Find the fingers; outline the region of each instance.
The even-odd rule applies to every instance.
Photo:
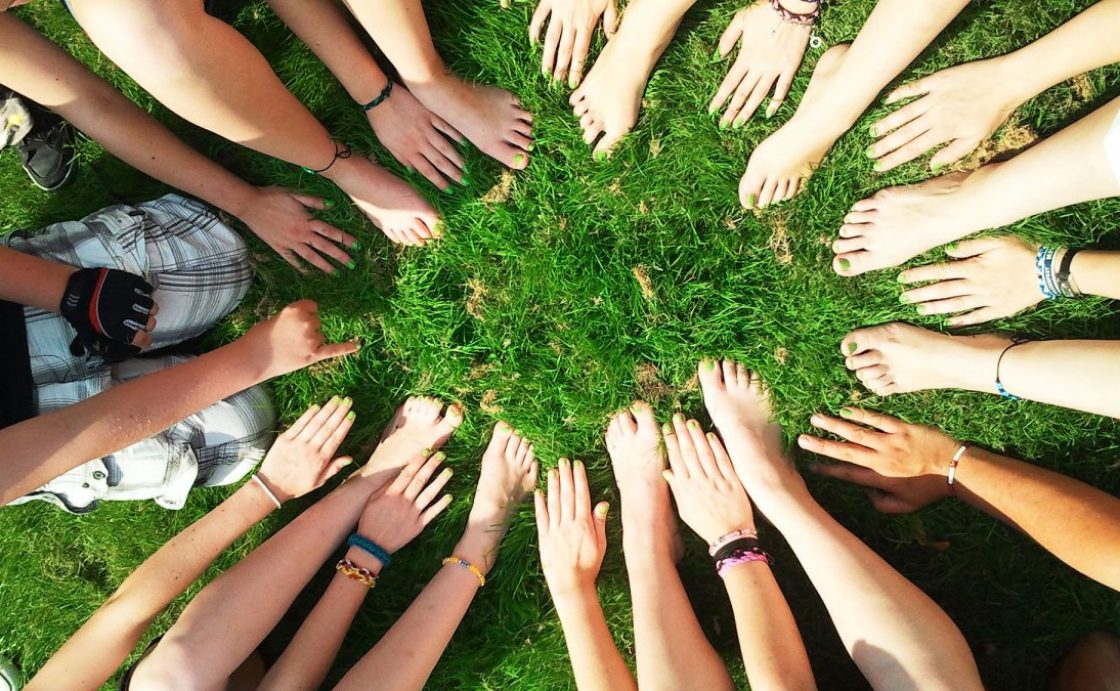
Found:
[[[402,491],[402,495],[409,500],[415,500],[429,480],[446,457],[443,452],[436,452],[425,462],[420,467]]]
[[[356,353],[360,348],[359,341],[354,340],[334,344],[323,343],[314,356],[312,363]]]
[[[542,57],[542,75],[550,79],[552,79],[555,72],[557,55],[562,32],[562,24],[553,17],[547,29],[544,42]]]
[[[313,234],[308,242],[311,247],[319,253],[333,259],[341,265],[352,268],[354,265],[350,256],[337,245],[325,236],[317,234]]]
[[[151,344],[151,334],[145,330],[136,330],[130,344],[146,350]]]
[[[565,23],[558,48],[557,62],[553,77],[557,82],[563,82],[567,77],[571,63],[576,39],[574,27]]]
[[[345,397],[336,405],[334,410],[331,414],[310,437],[309,444],[311,448],[322,451],[335,430],[346,422],[353,400],[349,397]],[[333,457],[333,449],[328,454]]]
[[[989,307],[982,307],[958,316],[955,316],[946,320],[946,324],[951,327],[960,327],[980,324],[1010,315],[1005,311]]]
[[[539,43],[541,31],[545,21],[551,13],[551,3],[547,0],[542,0],[536,8],[530,22],[528,30],[529,34],[530,44],[535,45]]]
[[[922,283],[966,278],[966,272],[964,265],[960,262],[948,262],[946,263],[934,264],[907,269],[899,274],[898,281],[905,284]]]
[[[737,60],[729,69],[709,104],[708,114],[714,113],[726,103],[747,75],[748,69],[746,65]],[[731,121],[725,117],[720,120],[721,126],[725,126]]]
[[[811,417],[811,422],[814,426],[843,438],[849,441],[864,447],[875,449],[881,448],[884,440],[882,434],[849,422],[829,416],[817,414]]]
[[[558,465],[560,510],[562,520],[567,521],[573,521],[575,517],[575,493],[574,482],[571,464],[569,460],[565,458],[560,458]]]
[[[322,486],[325,482],[340,472],[346,467],[353,463],[353,458],[349,456],[344,456],[336,459],[327,467],[320,479],[318,486]]]
[[[946,254],[957,259],[974,257],[1003,247],[1017,241],[1015,236],[1006,236],[989,237],[963,241],[952,244],[946,247]]]
[[[811,463],[808,468],[814,473],[867,487],[882,489],[884,478],[876,472],[868,468],[847,463]]]
[[[870,451],[864,446],[847,442],[838,442],[807,435],[799,435],[798,440],[799,447],[809,452],[846,462],[868,467],[870,463]]]
[[[556,528],[559,524],[561,517],[560,493],[559,488],[559,472],[557,468],[553,468],[548,470],[547,477],[547,506],[550,523],[550,528]]]
[[[725,58],[731,51],[739,41],[743,30],[743,25],[738,13],[732,20],[719,39],[718,48],[718,54],[721,59]]]
[[[427,525],[446,509],[452,500],[451,494],[445,494],[440,499],[421,514],[421,521],[423,525]]]
[[[341,404],[342,400],[339,396],[334,396],[318,410],[311,419],[306,422],[299,435],[300,441],[306,444],[310,444],[313,439],[332,416]]]
[[[575,505],[574,506],[574,516],[577,522],[585,521],[589,516],[591,509],[590,493],[588,483],[585,466],[582,461],[577,460],[574,464],[574,484],[573,493]]]
[[[686,423],[687,431],[699,462],[698,466],[702,469],[705,475],[710,478],[719,476],[719,471],[716,466],[716,462],[714,454],[702,430],[698,421],[691,419]]]
[[[922,78],[901,86],[897,88],[889,94],[886,100],[887,104],[892,104],[904,99],[922,95],[927,93],[931,90],[932,82],[931,77]]]
[[[549,526],[549,514],[544,494],[541,490],[537,489],[534,493],[534,503],[536,523],[539,538],[543,539],[548,532]]]
[[[609,504],[606,502],[602,502],[595,506],[594,515],[594,519],[596,530],[596,537],[600,552],[604,551],[607,543],[606,532],[606,527],[609,510]]]
[[[840,414],[849,420],[875,428],[887,433],[894,433],[899,431],[907,424],[895,417],[862,408],[846,407],[841,409]]]
[[[733,482],[740,482],[735,470],[734,465],[720,439],[715,433],[709,432],[707,435],[707,439],[713,453],[717,469],[724,479]]]
[[[609,0],[603,16],[603,30],[608,39],[613,37],[618,29],[620,19],[616,0]]]
[[[796,71],[796,67],[782,73],[776,81],[772,97],[765,114],[765,118],[771,118],[778,110],[788,95]]]
[[[333,457],[341,445],[352,426],[356,416],[353,410],[349,410],[345,415],[343,419],[333,430],[324,442],[320,449],[320,453],[326,457]]]
[[[572,57],[568,84],[570,88],[577,88],[582,81],[585,62],[590,48],[592,33],[591,28],[580,28],[576,33]]]
[[[930,161],[930,169],[935,173],[945,166],[956,162],[966,156],[978,147],[981,141],[980,139],[963,138],[961,139],[955,139],[935,154]]]
[[[675,477],[685,478],[689,477],[688,470],[684,463],[674,427],[671,424],[667,423],[662,426],[662,433],[669,461],[670,468]]]
[[[435,128],[451,140],[460,143],[464,143],[465,137],[456,129],[441,118],[432,114],[432,123]],[[462,168],[462,162],[459,167]],[[460,156],[460,161],[462,160]]]
[[[436,498],[453,475],[452,468],[445,468],[441,473],[418,494],[414,503],[417,508],[424,508],[431,504]]]
[[[442,191],[446,191],[451,187],[447,180],[437,169],[435,165],[425,156],[421,156],[414,161],[414,169],[435,186]]]
[[[721,121],[722,126],[730,125],[737,128],[742,125],[746,118],[740,115],[740,111],[748,99],[757,90],[762,76],[755,72],[748,72],[739,83],[729,103],[726,111]]]
[[[939,135],[930,130],[926,132],[903,146],[879,159],[874,168],[878,172],[887,171],[921,156],[934,148],[942,142]]]
[[[909,124],[913,127],[922,125],[915,122],[922,115],[928,111],[928,105],[923,101],[916,101],[893,112],[870,126],[869,132],[873,137],[882,138],[872,146],[873,150],[878,151],[880,155],[898,147],[889,145],[888,140],[895,134],[899,134],[901,128]],[[908,141],[911,137],[905,137],[902,141]]]
[[[315,233],[333,243],[336,243],[347,248],[357,249],[358,245],[357,238],[327,223],[319,221],[314,224],[313,229]]]
[[[324,258],[309,245],[300,243],[290,250],[309,264],[328,274],[334,274],[335,268]]]
[[[289,195],[301,204],[306,207],[319,210],[326,208],[325,200],[317,196],[304,194],[295,190],[287,190]]]
[[[320,410],[319,404],[313,404],[303,412],[281,436],[292,438],[299,436],[306,426]]]

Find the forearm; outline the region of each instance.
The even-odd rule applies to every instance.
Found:
[[[683,16],[694,5],[696,0],[633,0],[626,8],[618,32],[613,39],[628,47],[627,54],[644,65],[646,72],[652,71],[653,67],[675,34]]]
[[[1006,352],[999,366],[999,377],[1007,391],[1021,398],[1107,416],[1120,418],[1120,398],[1114,394],[1120,390],[1120,341],[1093,341],[1064,340],[1028,342],[1017,346]]]
[[[256,483],[247,483],[212,511],[173,538],[143,563],[38,672],[26,688],[30,691],[64,688],[95,690],[108,681],[129,655],[156,616],[203,574],[220,553],[276,507]]]
[[[1087,250],[1078,252],[1074,258],[1071,267],[1071,278],[1074,284],[1083,294],[1105,297],[1111,299],[1120,299],[1120,253],[1116,252],[1098,251]]]
[[[33,307],[59,314],[62,299],[70,276],[76,271],[76,267],[36,257],[0,245],[0,299],[26,306]]]
[[[982,688],[973,657],[961,633],[947,615],[932,600],[832,518],[806,492],[768,501],[767,516],[784,535],[825,604],[847,651],[874,688],[900,688],[910,686],[917,679],[922,679],[926,688],[962,690]]]
[[[270,669],[259,687],[263,691],[312,690],[320,688],[357,613],[370,589],[366,585],[337,572],[325,592],[277,661]],[[346,556],[352,561],[376,574],[380,573],[381,563],[351,547]]]
[[[577,687],[581,691],[613,691],[623,689],[637,689],[636,681],[622,657],[608,628],[594,585],[590,584],[583,588],[561,593],[553,592],[552,596],[562,627]]]
[[[1063,81],[1091,70],[1120,61],[1120,44],[1115,39],[1117,29],[1120,25],[1120,0],[1102,0],[1042,38],[1000,59],[1005,62],[1011,76],[1008,86],[1019,90],[1018,99],[1022,102]]]
[[[980,449],[970,449],[958,465],[955,482],[965,491],[963,498],[975,504],[974,496],[981,502],[992,507],[1009,522],[1074,569],[1114,589],[1120,590],[1120,555],[1116,548],[1120,541],[1120,499],[1072,478]]]
[[[299,593],[351,530],[375,487],[375,481],[355,475],[304,512],[291,523],[207,586],[188,606],[147,662],[164,674],[190,674],[191,686],[207,688],[228,677],[252,652],[275,626]],[[205,658],[209,663],[202,669],[191,663]]]
[[[768,565],[761,562],[750,562],[729,569],[723,578],[732,606],[750,688],[760,691],[767,689],[815,689],[815,681],[803,642],[791,611]]]
[[[387,86],[388,78],[356,34],[334,0],[268,0],[275,12],[327,67],[343,86],[354,101],[363,104],[370,102]]]
[[[0,15],[0,82],[55,111],[100,144],[111,154],[155,179],[195,196],[239,218],[251,204],[256,189],[188,146],[112,86],[37,32],[10,15]]]
[[[265,380],[268,374],[242,340],[161,371],[122,383],[83,401],[0,430],[0,448],[5,449],[5,461],[0,468],[0,504],[8,503],[89,460],[110,454],[168,428],[180,420],[214,403]]]
[[[423,688],[480,587],[479,580],[469,570],[457,565],[449,565],[441,568],[406,611],[385,635],[346,675],[335,691],[350,689],[384,689],[394,691],[419,690]],[[486,555],[496,548],[493,538],[480,528],[469,527],[455,549],[455,553],[485,571]]]

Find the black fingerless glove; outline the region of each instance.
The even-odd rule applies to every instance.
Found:
[[[106,268],[91,268],[77,270],[69,279],[60,307],[60,314],[76,329],[77,335],[69,347],[75,357],[88,353],[98,355],[107,363],[120,362],[139,353],[141,348],[132,344],[137,332],[145,328],[154,304],[152,297],[153,287],[141,277],[124,271]]]

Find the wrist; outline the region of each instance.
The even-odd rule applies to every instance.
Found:
[[[558,612],[575,608],[588,601],[597,600],[598,596],[594,579],[583,579],[573,575],[564,579],[550,578],[546,572],[545,577],[554,605]]]
[[[280,508],[277,503],[282,505],[292,499],[295,495],[287,491],[269,478],[266,470],[262,469],[256,473],[256,480],[251,482],[259,491],[263,495],[271,502],[274,508]]]
[[[481,524],[474,524],[468,523],[468,527],[454,549],[454,554],[470,562],[480,569],[483,575],[487,575],[496,561],[501,540],[505,533],[505,528]]]
[[[372,555],[356,547],[351,546],[343,556],[357,566],[367,569],[375,575],[379,575],[383,568],[382,562]]]

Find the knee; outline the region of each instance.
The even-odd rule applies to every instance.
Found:
[[[195,451],[199,461],[199,473],[195,485],[218,486],[231,484],[242,479],[263,460],[274,438],[275,414],[271,398],[262,386],[254,386],[224,400],[199,414],[200,439],[196,439]]]
[[[1050,680],[1049,689],[1053,691],[1098,691],[1117,687],[1110,686],[1120,678],[1120,635],[1101,631],[1095,631],[1087,634],[1080,639],[1060,662]]]

